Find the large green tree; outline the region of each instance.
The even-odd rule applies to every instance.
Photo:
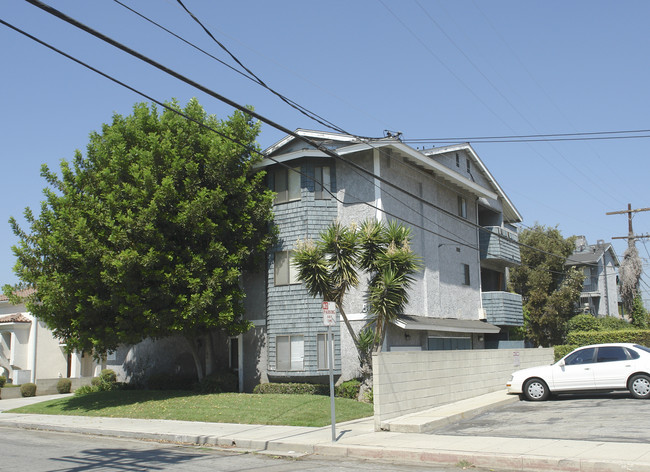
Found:
[[[522,265],[512,270],[510,277],[510,289],[522,295],[525,315],[525,336],[538,346],[549,346],[563,343],[566,332],[566,322],[576,314],[579,307],[579,299],[584,278],[583,274],[575,268],[565,266],[566,259],[573,253],[575,246],[575,237],[564,238],[558,229],[537,224],[529,229],[525,229],[520,233],[519,240],[522,244],[521,251]]]
[[[12,249],[17,257],[15,271],[20,279],[37,289],[27,301],[28,308],[72,348],[98,353],[113,350],[122,343],[134,344],[148,337],[184,336],[193,355],[199,379],[205,374],[204,347],[211,348],[211,331],[224,330],[234,335],[248,329],[250,324],[242,319],[244,294],[239,280],[243,270],[263,261],[263,255],[273,239],[270,229],[273,194],[264,187],[264,175],[253,170],[252,165],[260,159],[253,151],[260,125],[244,113],[236,112],[225,121],[208,114],[194,98],[182,109],[175,101],[168,105],[192,120],[166,108],[161,112],[153,105],[135,104],[132,116],[113,115],[112,124],[105,124],[100,132],[91,133],[85,157],[77,150],[72,162],[62,161],[59,175],[43,165],[41,174],[48,184],[38,217],[28,208],[24,211],[29,228],[24,231],[13,217],[10,222],[20,243]]]
[[[394,221],[387,223],[369,220],[358,226],[354,225],[347,227],[337,222],[332,224],[321,233],[319,241],[302,241],[294,252],[294,263],[298,270],[298,277],[312,296],[335,302],[359,355],[363,375],[368,379],[371,371],[370,351],[380,351],[385,337],[388,324],[402,314],[409,298],[409,289],[413,281],[412,275],[419,269],[419,258],[410,248],[411,233],[410,229]],[[358,286],[362,273],[368,277],[366,297],[369,303],[369,331],[362,331],[361,336],[355,331],[348,319],[344,309],[344,297],[352,289]]]

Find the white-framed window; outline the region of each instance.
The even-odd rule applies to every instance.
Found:
[[[463,279],[463,285],[467,286],[471,285],[470,268],[469,264],[464,264],[464,262],[461,266],[462,273]]]
[[[298,269],[292,264],[293,256],[293,251],[279,251],[274,253],[274,285],[279,286],[297,284],[301,283],[297,279]]]
[[[282,167],[275,170],[274,175],[274,182],[273,189],[276,193],[275,204],[283,203],[291,201],[300,200],[301,196],[301,176],[299,167],[289,168]]]
[[[329,353],[331,344],[328,338],[327,333],[317,334],[317,368],[320,370],[329,369]]]
[[[330,199],[331,183],[330,170],[330,166],[319,166],[315,167],[314,178],[315,182],[314,183],[315,187],[314,194],[314,199]]]
[[[462,217],[463,218],[467,218],[467,202],[465,198],[461,196],[458,196],[458,215]]]
[[[458,167],[460,167],[460,160],[459,153],[455,153],[456,165]]]
[[[466,170],[469,174],[471,172],[471,168],[470,159],[468,158],[466,158]]]
[[[300,371],[304,370],[304,335],[278,335],[276,338],[276,370],[281,371]]]

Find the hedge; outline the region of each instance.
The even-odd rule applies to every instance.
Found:
[[[612,331],[574,331],[567,334],[567,344],[571,344],[580,346],[592,344],[611,343],[632,343],[650,346],[650,330],[614,330]]]
[[[328,385],[320,384],[298,383],[263,383],[258,385],[254,388],[253,393],[260,394],[301,394],[324,395],[329,395],[330,391]]]

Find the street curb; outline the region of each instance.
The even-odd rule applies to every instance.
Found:
[[[262,440],[246,439],[223,436],[164,433],[147,433],[132,431],[52,425],[45,425],[38,423],[3,421],[2,426],[22,429],[80,434],[89,434],[98,436],[146,440],[195,445],[208,445],[256,452],[293,454],[298,453],[319,455],[333,457],[346,457],[358,459],[427,464],[454,465],[465,462],[473,466],[491,469],[524,472],[650,472],[650,463],[590,460],[586,459],[561,459],[539,456],[498,453],[486,453],[437,450],[424,451],[420,449],[383,447],[339,444],[335,443],[308,444],[275,440]]]

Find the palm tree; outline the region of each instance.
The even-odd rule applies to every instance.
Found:
[[[387,325],[402,313],[408,301],[408,290],[413,280],[411,276],[419,267],[418,257],[410,250],[411,231],[395,221],[387,224],[369,219],[359,227],[347,227],[335,222],[320,234],[320,241],[302,241],[296,246],[293,262],[298,270],[298,278],[305,286],[310,295],[335,302],[358,352],[363,375],[367,378],[371,371],[370,345],[374,351],[380,351],[385,337]],[[361,339],[351,325],[343,308],[344,295],[358,285],[360,272],[366,272],[369,276],[368,292],[367,297],[370,307],[369,325],[374,327],[372,342],[368,343],[367,331]]]

